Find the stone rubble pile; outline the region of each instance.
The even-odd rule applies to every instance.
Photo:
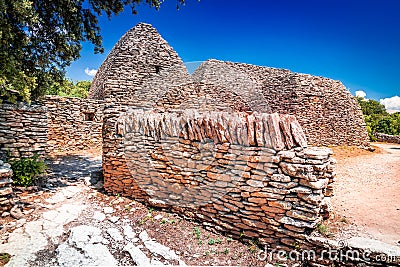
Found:
[[[13,180],[12,181],[13,172],[12,172],[10,164],[4,162],[0,160],[0,215],[4,212],[8,212],[11,208],[13,204],[12,202],[13,194],[12,184]]]

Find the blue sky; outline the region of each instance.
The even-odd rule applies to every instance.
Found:
[[[85,74],[85,69],[97,69],[120,37],[128,30],[139,22],[151,23],[178,53],[184,62],[203,61],[211,58],[288,69],[297,72],[323,76],[342,81],[353,94],[358,90],[365,91],[367,98],[378,99],[389,98],[400,94],[400,1],[394,0],[369,1],[365,0],[255,0],[251,1],[225,0],[188,0],[186,5],[177,12],[175,0],[166,0],[158,12],[144,5],[139,6],[137,15],[131,15],[130,8],[126,8],[125,12],[109,20],[105,17],[100,18],[105,54],[94,55],[92,45],[85,43],[79,60],[73,63],[67,71],[67,75],[74,80],[90,80],[92,77]]]

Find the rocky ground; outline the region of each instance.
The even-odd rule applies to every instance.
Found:
[[[267,263],[258,259],[258,248],[256,243],[240,241],[206,230],[196,223],[169,212],[151,209],[129,198],[107,195],[102,189],[102,183],[100,179],[101,158],[90,155],[75,155],[54,157],[49,165],[51,172],[43,188],[38,191],[19,192],[20,200],[13,213],[17,220],[7,214],[0,219],[1,227],[0,253],[8,253],[0,255],[0,266],[8,262],[6,266],[70,266],[161,265],[220,265],[263,266]]]
[[[195,222],[166,211],[154,210],[129,198],[108,195],[102,190],[101,171],[101,158],[91,151],[80,154],[55,156],[49,163],[50,171],[42,188],[18,189],[19,200],[11,213],[0,218],[0,266],[35,266],[154,265],[208,265],[237,266],[266,266],[266,261],[259,259],[260,250],[255,241],[234,240],[228,236],[208,231]],[[334,210],[333,216],[315,231],[316,235],[330,236],[336,239],[360,236],[375,238],[392,244],[400,241],[400,231],[397,221],[400,215],[397,194],[400,188],[399,181],[400,146],[380,145],[375,153],[351,148],[336,148],[338,175],[335,185]],[[273,260],[269,266],[286,266]]]

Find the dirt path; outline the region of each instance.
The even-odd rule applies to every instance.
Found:
[[[346,218],[359,227],[369,237],[380,240],[387,243],[400,245],[400,226],[399,222],[400,216],[400,145],[379,143],[374,145],[381,149],[380,153],[366,153],[365,155],[351,156],[351,157],[338,153],[337,176],[335,184],[334,182],[335,195],[332,199],[334,209],[337,214]]]

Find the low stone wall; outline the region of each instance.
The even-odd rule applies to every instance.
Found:
[[[54,152],[91,149],[101,149],[102,145],[102,137],[103,109],[103,102],[100,100],[86,99],[70,97],[47,96],[42,100],[42,104],[46,106],[48,111],[48,129],[47,152]]]
[[[44,155],[47,144],[47,131],[48,127],[47,118],[47,109],[41,105],[34,104],[30,105],[20,103],[16,105],[12,104],[4,104],[0,105],[0,150],[4,153],[9,154],[10,158],[28,157],[33,156],[35,152],[40,155]]]
[[[377,139],[378,142],[380,142],[395,143],[400,144],[400,136],[384,134],[382,133],[373,133],[373,134]]]
[[[99,100],[52,96],[46,96],[37,103],[29,105],[24,103],[12,104],[4,104],[0,105],[0,152],[10,156],[10,159],[33,156],[36,153],[43,156],[48,152],[54,152],[91,149],[101,149],[102,145],[103,101]]]
[[[10,210],[12,205],[11,200],[13,196],[13,190],[11,186],[12,182],[13,182],[12,177],[13,173],[10,167],[12,167],[10,165],[0,160],[0,215],[4,212]]]
[[[145,201],[154,206],[169,208],[174,211],[199,220],[205,225],[231,234],[235,237],[258,238],[261,244],[274,244],[281,247],[290,248],[298,242],[305,240],[307,234],[321,221],[327,185],[334,179],[333,165],[330,157],[332,150],[325,148],[307,148],[306,138],[295,117],[289,115],[212,112],[200,114],[195,112],[171,113],[158,113],[150,111],[135,110],[128,112],[117,121],[115,129],[120,145],[124,150],[115,155],[125,160],[119,162],[117,157],[103,157],[105,189],[110,192],[131,196]],[[119,174],[113,176],[113,169]],[[125,171],[122,177],[121,170]]]

